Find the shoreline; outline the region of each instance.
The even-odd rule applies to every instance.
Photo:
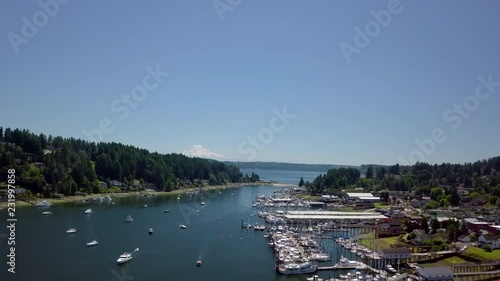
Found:
[[[16,200],[15,203],[16,208],[19,207],[34,206],[36,202],[45,200],[55,205],[67,203],[76,203],[83,202],[87,200],[90,200],[105,196],[109,196],[113,198],[119,198],[135,196],[172,196],[184,194],[190,192],[202,190],[220,190],[236,188],[240,188],[244,186],[258,186],[267,185],[277,187],[294,187],[294,185],[290,184],[262,182],[256,182],[252,183],[231,183],[223,185],[196,187],[192,187],[170,191],[150,191],[146,190],[142,191],[135,191],[112,193],[108,193],[90,194],[85,196],[81,195],[73,196],[66,196],[62,198],[38,198],[29,202],[24,200]],[[8,201],[0,202],[0,209],[4,209],[7,210],[8,206]]]

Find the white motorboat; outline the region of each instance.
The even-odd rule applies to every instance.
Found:
[[[163,213],[169,213],[170,212],[169,209],[167,209],[163,211],[165,212]]]
[[[196,213],[199,213],[201,211],[197,210],[196,209]]]
[[[149,228],[149,232],[148,230],[149,234],[153,234],[153,228]]]
[[[177,198],[177,200],[180,200],[180,195],[178,195]]]
[[[49,211],[45,211],[47,212],[42,212],[42,215],[52,215],[53,213]]]
[[[122,256],[121,254],[117,260],[118,265],[119,264],[123,264],[131,260],[132,259],[132,255],[129,253],[123,253]]]
[[[393,265],[388,264],[386,267],[387,270],[392,273],[396,273],[397,271],[391,266]]]
[[[317,271],[317,265],[315,265],[310,262],[303,262],[305,263],[294,264],[296,263],[283,264],[278,267],[278,271],[282,274],[289,275],[300,275],[309,273],[313,273]]]
[[[186,225],[181,224],[179,227],[182,229],[186,229],[187,228]]]
[[[149,205],[144,205],[144,208],[147,208],[148,206]]]
[[[197,266],[201,266],[202,263],[201,260],[197,260],[196,264]]]
[[[91,214],[92,213],[92,209],[87,209],[85,212],[85,214]]]
[[[127,224],[128,223],[133,221],[133,217],[132,219],[131,215],[128,215],[126,219]]]
[[[125,252],[119,256],[119,258],[117,260],[117,264],[122,264],[126,263],[131,260],[132,260],[132,254],[140,250],[138,248],[133,251],[135,252],[129,253]]]
[[[200,204],[201,205],[205,205],[205,202],[202,201]]]
[[[309,281],[321,281],[325,280],[321,278],[320,279],[318,275],[315,275],[309,278],[306,279]]]
[[[309,257],[309,260],[314,261],[318,261],[323,262],[330,261],[331,259],[329,255],[322,253],[315,253]]]
[[[361,262],[357,261],[352,261],[342,256],[341,255],[340,262],[333,266],[337,269],[356,269],[361,270],[366,269],[369,267],[367,265]]]

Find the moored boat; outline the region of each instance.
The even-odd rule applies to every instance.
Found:
[[[282,274],[289,275],[298,275],[310,273],[315,273],[317,270],[317,265],[313,264],[310,262],[306,262],[302,263],[295,263],[283,264],[278,267],[278,271]]]

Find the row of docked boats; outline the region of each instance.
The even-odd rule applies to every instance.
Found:
[[[378,253],[367,248],[359,244],[356,239],[349,239],[337,238],[336,241],[338,244],[346,249],[359,256],[363,259],[379,259],[380,257]]]
[[[341,274],[339,278],[335,278],[325,279],[321,278],[317,275],[314,275],[306,279],[309,281],[387,281],[391,280],[386,276],[388,275],[380,274],[374,274],[376,275],[368,274],[363,274],[363,273],[359,271],[355,271],[353,272],[349,272],[345,275]]]

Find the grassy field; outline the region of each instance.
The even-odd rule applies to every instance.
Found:
[[[469,247],[464,253],[464,255],[486,261],[495,260],[500,260],[500,250],[495,250],[491,252],[487,252],[483,249],[475,247]]]
[[[468,263],[467,261],[459,257],[453,256],[455,257],[451,257],[447,258],[435,263],[421,264],[422,267],[427,267],[444,266],[448,266],[456,264],[463,264]]]
[[[375,208],[382,209],[390,209],[390,206],[389,205],[385,205],[379,202],[375,202],[377,203],[374,203]]]
[[[400,243],[398,237],[390,237],[374,239],[374,235],[375,234],[371,233],[370,234],[366,234],[362,240],[361,238],[360,244],[372,250],[379,250],[385,248],[390,248],[391,246],[392,245],[397,244],[401,244],[401,241]]]

